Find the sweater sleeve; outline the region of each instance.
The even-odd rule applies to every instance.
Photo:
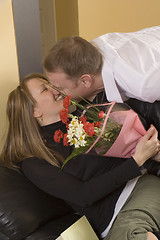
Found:
[[[38,187],[42,190],[54,196],[62,199],[68,202],[84,207],[90,205],[112,193],[114,191],[125,184],[129,180],[141,175],[141,171],[136,163],[133,158],[128,159],[118,166],[113,169],[98,176],[93,177],[86,181],[83,181],[76,177],[72,175],[65,172],[65,171],[53,166],[44,160],[33,157],[23,160],[22,165],[22,170],[26,177]],[[85,158],[92,157],[88,155],[84,155]]]

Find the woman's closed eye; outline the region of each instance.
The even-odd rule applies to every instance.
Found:
[[[48,89],[47,87],[46,87],[44,87],[41,92],[42,93],[49,90]]]

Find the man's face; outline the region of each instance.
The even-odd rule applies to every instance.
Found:
[[[76,80],[69,78],[69,76],[62,71],[58,71],[56,72],[46,72],[46,73],[51,84],[57,88],[60,91],[67,95],[71,95],[73,99],[77,100],[77,101],[81,100],[81,97],[84,97],[84,93],[83,85],[78,79]],[[61,97],[60,93],[55,90],[54,95],[56,95],[56,100],[61,99]]]

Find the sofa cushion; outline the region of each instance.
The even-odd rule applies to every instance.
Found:
[[[71,211],[70,207],[61,200],[51,196],[43,192],[31,183],[25,176],[18,172],[4,167],[0,166],[0,231],[2,235],[6,236],[6,240],[7,239],[19,240],[27,236],[32,232],[39,228],[40,226],[49,221],[67,214]]]

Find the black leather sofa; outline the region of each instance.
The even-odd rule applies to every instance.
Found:
[[[35,186],[26,178],[20,172],[16,171],[0,166],[0,240],[53,240],[57,238],[60,234],[63,231],[70,226],[70,225],[80,218],[78,215],[73,213],[70,207],[61,200],[53,197],[43,192]]]

